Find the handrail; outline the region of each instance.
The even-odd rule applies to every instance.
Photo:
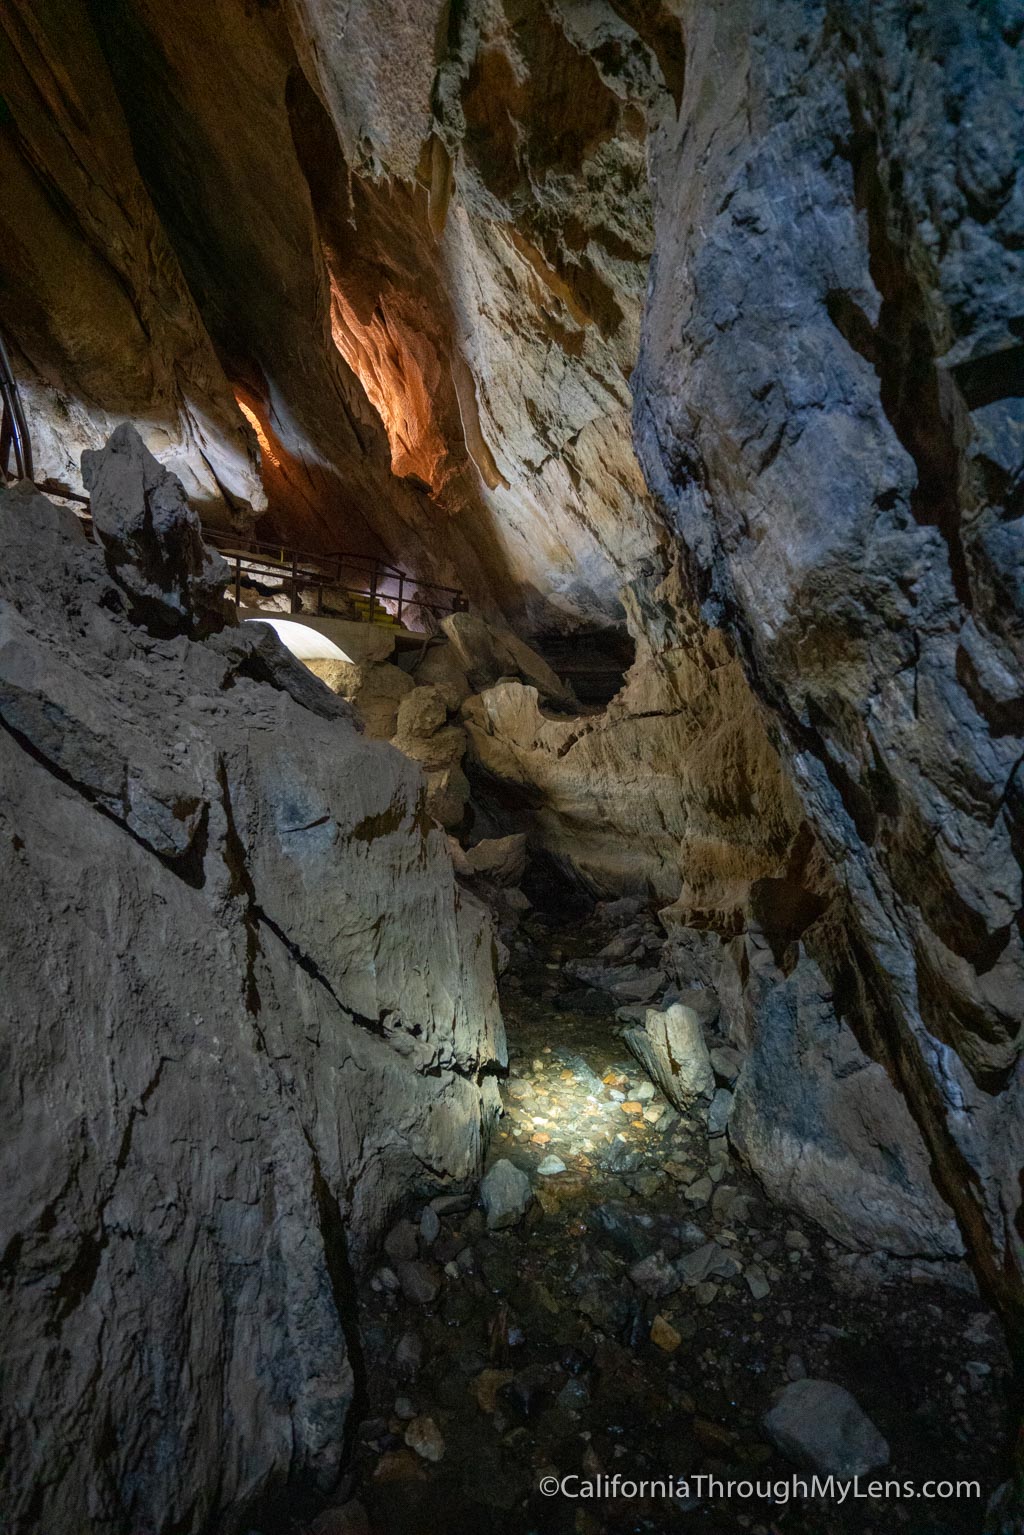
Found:
[[[3,336],[0,332],[0,398],[2,402],[2,415],[0,419],[0,469],[8,475],[12,448],[18,478],[34,480],[33,461],[31,441],[17,383],[14,377]]]
[[[203,540],[222,555],[233,568],[232,581],[236,606],[242,607],[241,590],[245,576],[256,581],[268,577],[288,584],[291,613],[301,613],[301,593],[316,592],[316,614],[345,618],[349,616],[325,605],[324,592],[365,600],[366,612],[355,617],[371,622],[385,622],[392,616],[401,626],[404,615],[414,608],[437,615],[468,610],[468,604],[461,589],[437,583],[420,581],[379,556],[335,550],[328,554],[300,550],[281,543],[232,534],[229,530],[203,527]],[[88,498],[76,496],[49,480],[39,487],[52,494],[87,502]],[[363,584],[354,585],[346,578],[354,565],[368,567]],[[86,529],[92,530],[92,517],[87,512],[79,516]],[[416,591],[414,596],[405,594],[410,585]],[[393,615],[385,604],[394,605]]]
[[[203,527],[203,539],[234,564],[235,603],[240,606],[243,561],[248,574],[276,577],[290,582],[292,612],[300,611],[299,601],[302,590],[317,591],[317,613],[323,613],[324,588],[369,601],[365,617],[372,623],[380,613],[388,614],[385,602],[395,602],[397,622],[402,623],[403,612],[414,607],[434,613],[464,611],[468,605],[461,589],[430,582],[415,581],[416,597],[405,596],[406,585],[414,581],[406,572],[383,557],[338,549],[325,554],[217,529]],[[18,478],[30,480],[47,493],[89,506],[89,497],[67,489],[52,479],[35,482],[31,442],[18,388],[2,333],[0,333],[0,399],[3,405],[0,420],[0,470],[8,474],[12,449]],[[344,578],[361,566],[367,569],[367,587],[346,585]],[[92,519],[87,510],[81,520],[91,528]],[[397,593],[386,590],[397,585]]]

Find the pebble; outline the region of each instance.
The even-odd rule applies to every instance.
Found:
[[[664,1316],[657,1314],[652,1322],[650,1337],[652,1343],[666,1353],[673,1353],[679,1348],[683,1340],[681,1335]]]
[[[416,1304],[429,1304],[435,1300],[440,1288],[440,1282],[434,1270],[426,1264],[417,1260],[403,1262],[397,1265],[397,1272],[403,1295]]]
[[[760,1266],[751,1264],[744,1271],[744,1277],[752,1297],[756,1302],[764,1299],[771,1293],[771,1287],[764,1271]]]
[[[407,1331],[400,1338],[395,1350],[395,1363],[401,1377],[413,1380],[421,1367],[423,1356],[423,1342],[419,1335],[412,1331]]]
[[[566,1164],[557,1155],[549,1154],[538,1164],[537,1173],[547,1178],[566,1172]]]
[[[427,1245],[431,1245],[437,1238],[440,1233],[440,1221],[439,1216],[435,1209],[428,1205],[423,1211],[420,1220],[420,1237]]]
[[[413,1417],[406,1430],[404,1437],[406,1445],[422,1458],[433,1463],[439,1462],[445,1454],[445,1441],[434,1420],[428,1416]]]

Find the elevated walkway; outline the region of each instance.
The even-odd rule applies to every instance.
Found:
[[[318,615],[282,613],[243,605],[237,610],[240,621],[261,621],[271,625],[288,648],[301,660],[342,660],[357,664],[385,661],[396,652],[423,648],[424,644],[434,643],[427,635],[408,630],[396,624],[384,625]]]
[[[467,610],[468,604],[461,590],[436,583],[421,582],[383,557],[342,550],[320,553],[203,526],[204,541],[223,555],[232,567],[232,593],[241,617],[279,619],[282,595],[288,603],[292,621],[313,631],[313,619],[328,619],[345,625],[378,628],[393,632],[395,642],[386,651],[422,643],[424,636],[408,627],[417,620],[426,631],[449,613]],[[0,480],[13,472],[16,479],[29,479],[44,493],[82,505],[81,521],[92,536],[89,497],[54,482],[35,480],[30,436],[18,388],[4,341],[0,333]]]

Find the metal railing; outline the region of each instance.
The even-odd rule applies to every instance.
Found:
[[[244,537],[220,530],[203,528],[204,540],[232,563],[235,603],[240,607],[243,577],[250,587],[272,579],[286,585],[292,613],[302,612],[302,593],[316,592],[316,613],[401,625],[405,616],[415,609],[439,617],[469,607],[461,590],[436,583],[421,582],[381,557],[345,551],[323,554]],[[4,340],[0,332],[0,397],[3,406],[0,421],[0,470],[9,475],[12,451],[17,478],[31,480],[47,493],[89,506],[89,498],[50,479],[35,483],[31,442],[22,404]],[[325,605],[324,592],[351,599],[348,612],[340,612]],[[91,518],[86,511],[81,520],[91,534]],[[257,606],[264,595],[256,589]]]
[[[417,580],[382,557],[341,550],[322,554],[267,541],[244,539],[220,530],[203,529],[205,541],[232,564],[235,604],[242,606],[242,584],[252,587],[270,579],[286,585],[292,613],[302,612],[302,593],[315,593],[317,614],[386,623],[393,619],[400,626],[413,609],[438,617],[464,610],[469,606],[461,589]],[[332,595],[353,599],[354,612],[346,613],[328,605]],[[257,591],[257,606],[262,595]]]
[[[2,414],[0,418],[0,471],[9,476],[12,451],[17,479],[34,480],[31,442],[18,387],[11,368],[9,357],[2,333],[0,333],[0,398],[2,402]]]

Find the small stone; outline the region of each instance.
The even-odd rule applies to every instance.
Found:
[[[713,1137],[726,1134],[729,1117],[732,1109],[733,1094],[724,1088],[719,1088],[715,1093],[707,1114],[707,1126],[709,1135]]]
[[[738,1051],[729,1046],[720,1046],[710,1050],[710,1059],[716,1077],[730,1087],[734,1083],[739,1073],[742,1063],[742,1059]]]
[[[713,1192],[713,1186],[709,1177],[701,1177],[684,1190],[684,1197],[688,1202],[701,1205],[705,1204],[711,1199]]]
[[[452,1214],[464,1213],[472,1207],[472,1195],[465,1194],[448,1194],[435,1197],[430,1203],[430,1207],[441,1217]]]
[[[888,1444],[848,1391],[834,1382],[805,1378],[790,1383],[777,1393],[772,1407],[762,1420],[766,1435],[780,1451],[797,1464],[817,1472],[850,1478],[863,1475],[888,1463],[890,1453]]]
[[[548,1178],[566,1172],[566,1164],[557,1156],[549,1153],[538,1165],[537,1170],[538,1174]]]
[[[445,1451],[445,1442],[434,1420],[428,1416],[420,1416],[412,1419],[407,1428],[404,1436],[406,1445],[423,1459],[435,1463],[443,1458]]]
[[[629,1270],[629,1276],[634,1285],[653,1300],[662,1299],[680,1288],[681,1281],[675,1267],[666,1258],[664,1253],[660,1250],[634,1264]]]
[[[751,1264],[744,1271],[744,1276],[752,1297],[756,1302],[765,1299],[770,1293],[771,1287],[764,1271],[760,1266]]]
[[[532,1143],[543,1146],[550,1143],[551,1137],[547,1132],[536,1132],[531,1137]]]
[[[310,1535],[370,1535],[370,1525],[367,1513],[363,1505],[356,1500],[351,1500],[343,1505],[322,1511],[313,1521],[310,1527]]]
[[[666,1353],[673,1353],[679,1348],[683,1340],[681,1335],[663,1315],[657,1314],[652,1322],[650,1336],[651,1342]]]
[[[788,1249],[800,1252],[808,1249],[810,1245],[809,1240],[800,1230],[792,1229],[786,1232],[784,1238],[785,1245]]]
[[[720,1287],[717,1283],[706,1281],[696,1285],[694,1293],[697,1303],[702,1306],[706,1306],[712,1303],[718,1295]]]
[[[496,1408],[498,1392],[513,1379],[512,1370],[485,1369],[474,1380],[471,1388],[480,1410],[487,1414],[493,1414]]]
[[[420,1237],[428,1245],[432,1244],[440,1234],[440,1220],[438,1214],[429,1204],[422,1212],[420,1220]]]
[[[643,1105],[639,1102],[635,1100],[629,1100],[621,1103],[620,1107],[623,1112],[630,1116],[635,1116],[642,1115],[643,1111]]]
[[[384,1245],[385,1251],[392,1262],[415,1259],[418,1253],[417,1228],[412,1221],[403,1219],[394,1226],[385,1238]]]
[[[492,1166],[482,1181],[480,1190],[489,1230],[502,1229],[515,1225],[523,1217],[532,1197],[530,1181],[526,1174],[506,1159],[501,1159]]]
[[[416,1416],[416,1408],[410,1398],[404,1396],[400,1396],[395,1399],[394,1408],[395,1416],[401,1420],[408,1422]]]
[[[656,1090],[654,1084],[648,1081],[643,1081],[630,1085],[630,1097],[641,1103],[649,1103],[655,1095]]]
[[[423,1343],[419,1335],[412,1331],[406,1331],[400,1339],[395,1350],[395,1364],[400,1377],[410,1380],[414,1379],[420,1368],[423,1356]]]
[[[397,1264],[397,1270],[402,1292],[407,1299],[417,1304],[429,1304],[435,1300],[440,1288],[440,1283],[435,1271],[425,1263],[415,1260]]]
[[[788,1380],[792,1382],[806,1378],[807,1374],[805,1363],[800,1355],[793,1353],[786,1359],[785,1372]]]
[[[663,1112],[662,1108],[656,1105],[649,1105],[644,1111],[644,1118],[645,1122],[652,1126],[657,1124],[661,1118]]]

